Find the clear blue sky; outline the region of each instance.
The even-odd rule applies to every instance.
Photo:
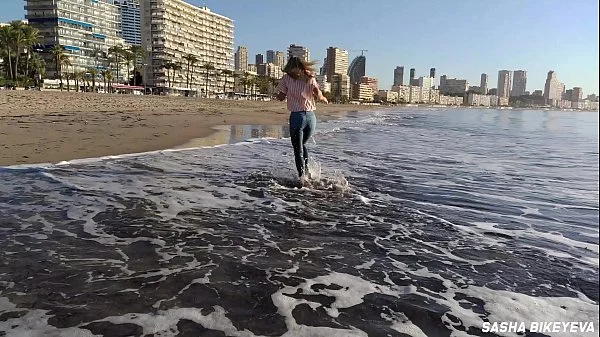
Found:
[[[437,68],[437,77],[446,73],[449,77],[465,78],[473,85],[478,85],[481,72],[489,73],[489,87],[496,87],[498,70],[504,69],[513,70],[522,69],[528,72],[527,90],[542,89],[548,70],[555,70],[559,79],[569,88],[579,86],[584,87],[584,95],[598,92],[599,73],[598,60],[598,4],[596,0],[433,0],[418,1],[396,0],[316,0],[310,1],[290,0],[187,0],[194,5],[206,5],[214,12],[234,19],[235,45],[248,46],[250,63],[254,63],[254,54],[265,53],[269,49],[285,51],[290,44],[299,44],[309,48],[312,58],[322,63],[327,47],[334,46],[350,51],[350,59],[361,53],[353,50],[367,49],[367,75],[378,78],[381,88],[389,88],[393,80],[393,69],[399,65],[405,66],[405,82],[408,75],[408,69],[414,67],[418,76],[427,75],[430,67]],[[1,0],[0,22],[23,18],[24,0]]]

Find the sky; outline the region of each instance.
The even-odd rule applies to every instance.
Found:
[[[234,19],[234,49],[239,45],[248,47],[249,62],[254,63],[254,55],[270,49],[286,52],[290,44],[302,45],[310,50],[311,58],[322,64],[328,46],[349,50],[350,62],[366,48],[366,76],[378,78],[380,89],[389,89],[393,81],[393,71],[396,66],[405,66],[405,84],[409,68],[415,68],[417,77],[428,75],[430,67],[436,67],[436,77],[446,74],[449,78],[467,79],[470,85],[479,85],[480,73],[489,74],[488,88],[496,87],[498,70],[527,70],[527,91],[543,89],[548,70],[554,70],[558,78],[568,88],[583,87],[584,94],[599,93],[598,20],[598,4],[596,0],[410,0],[186,0],[194,5],[207,6],[211,11]],[[24,0],[0,0],[0,23],[24,17]]]

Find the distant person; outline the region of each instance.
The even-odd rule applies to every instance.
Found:
[[[308,152],[305,144],[315,131],[316,127],[316,117],[314,111],[316,109],[315,98],[327,104],[328,100],[324,97],[314,76],[314,71],[313,67],[316,62],[308,62],[292,55],[283,70],[285,73],[281,79],[277,88],[278,92],[277,99],[281,101],[287,98],[287,108],[290,112],[289,124],[291,140],[293,147],[296,167],[300,178],[304,181],[309,178],[308,165]]]

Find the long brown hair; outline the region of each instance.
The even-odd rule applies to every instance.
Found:
[[[306,81],[313,77],[315,73],[314,66],[317,63],[314,61],[306,61],[296,56],[291,56],[283,70],[288,75],[295,79],[302,79]]]

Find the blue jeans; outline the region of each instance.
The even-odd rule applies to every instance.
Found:
[[[291,140],[294,152],[295,161],[299,176],[301,177],[307,172],[308,158],[308,152],[306,147],[306,143],[313,134],[316,128],[316,117],[313,111],[303,111],[299,112],[291,112],[289,120],[290,132]]]

